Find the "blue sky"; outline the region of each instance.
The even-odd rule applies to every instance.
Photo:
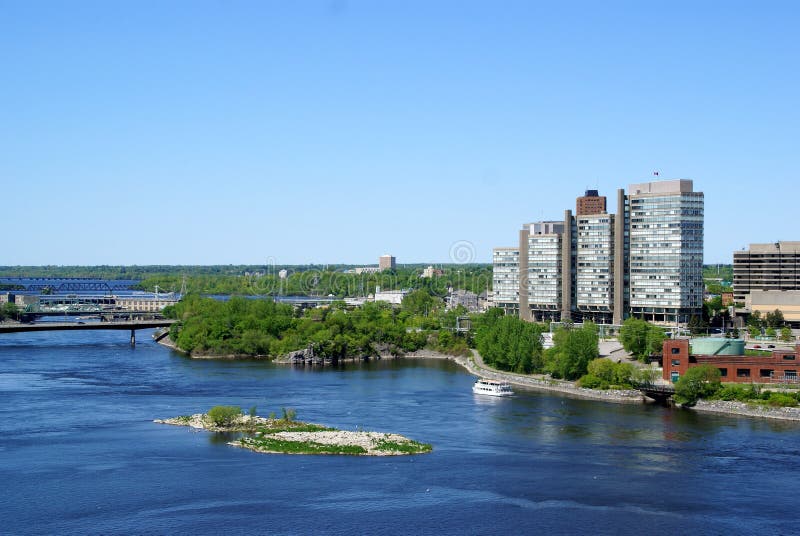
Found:
[[[797,40],[800,6],[797,2],[612,2],[216,1],[45,2],[0,0],[0,198],[3,202],[0,264],[83,264],[374,263],[382,253],[393,253],[400,262],[449,262],[453,246],[468,242],[477,262],[491,262],[491,247],[513,245],[522,222],[560,218],[586,188],[597,188],[612,201],[617,188],[651,179],[654,169],[664,178],[691,178],[706,197],[705,262],[732,263],[732,251],[753,242],[800,239],[795,222],[800,146],[800,47]]]

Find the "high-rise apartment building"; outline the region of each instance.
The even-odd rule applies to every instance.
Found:
[[[508,314],[519,315],[520,293],[520,281],[519,272],[520,266],[519,249],[514,247],[494,248],[493,253],[493,297],[495,306],[503,309]]]
[[[520,275],[519,300],[520,314],[526,320],[559,319],[562,300],[562,276],[563,268],[562,251],[565,229],[563,221],[546,221],[526,224],[520,232],[519,239],[519,253],[526,252],[525,256],[520,254]]]
[[[577,232],[576,249],[575,302],[576,309],[582,315],[608,323],[612,322],[612,315],[614,307],[614,231],[615,215],[604,213],[576,216],[576,228]]]
[[[704,238],[703,234],[704,212],[704,197],[702,192],[694,192],[692,180],[672,180],[630,185],[628,197],[629,225],[629,265],[630,315],[662,321],[688,322],[692,315],[698,315],[703,305],[704,287],[702,274]]]
[[[518,257],[518,302],[509,302],[508,278],[502,291],[506,300],[503,307],[508,313],[518,308],[520,317],[529,320],[559,319],[574,320],[590,319],[598,322],[619,324],[630,315],[654,321],[686,323],[694,315],[701,315],[703,295],[702,275],[704,200],[702,192],[693,192],[693,183],[689,180],[673,180],[630,185],[628,196],[623,189],[617,192],[618,214],[607,214],[605,199],[592,190],[576,200],[576,216],[567,209],[563,221],[548,221],[526,224],[519,233],[519,248],[511,248]],[[501,272],[506,273],[512,268],[504,261]]]

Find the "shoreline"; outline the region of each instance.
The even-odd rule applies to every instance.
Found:
[[[470,373],[481,378],[499,380],[527,389],[539,391],[559,393],[571,397],[620,404],[644,404],[655,403],[636,390],[596,390],[578,387],[575,382],[545,378],[492,369],[483,363],[477,351],[472,350],[472,357],[454,356],[431,350],[420,350],[405,354],[400,358],[417,359],[443,359],[453,361]],[[684,409],[705,413],[752,418],[764,418],[774,420],[800,422],[800,408],[751,406],[742,402],[710,401],[701,400],[693,407]],[[242,356],[196,356],[177,348],[168,336],[157,343],[195,359],[236,359]],[[273,360],[275,364],[292,365],[290,361]],[[246,356],[247,359],[259,359],[259,357]],[[381,358],[394,358],[387,354]]]

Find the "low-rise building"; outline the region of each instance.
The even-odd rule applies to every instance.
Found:
[[[115,300],[115,308],[138,312],[160,312],[167,306],[176,304],[179,301],[173,297],[165,297],[143,296],[134,295],[132,296],[117,296]]]
[[[408,290],[389,290],[383,291],[377,286],[375,293],[372,297],[372,301],[376,302],[380,301],[389,303],[393,305],[400,305],[404,297],[408,294]]]
[[[783,315],[784,321],[795,327],[800,327],[800,290],[751,290],[745,296],[745,307],[750,313],[759,312],[763,318],[767,313],[771,313],[778,309]]]
[[[663,342],[663,380],[677,382],[692,366],[709,365],[719,368],[722,382],[748,383],[798,383],[800,344],[792,348],[775,349],[769,356],[725,355],[700,355],[690,353],[690,339],[671,339]]]

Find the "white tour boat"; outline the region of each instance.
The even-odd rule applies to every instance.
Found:
[[[514,395],[511,387],[508,383],[494,380],[484,379],[478,379],[474,384],[472,389],[473,393],[500,397]]]

